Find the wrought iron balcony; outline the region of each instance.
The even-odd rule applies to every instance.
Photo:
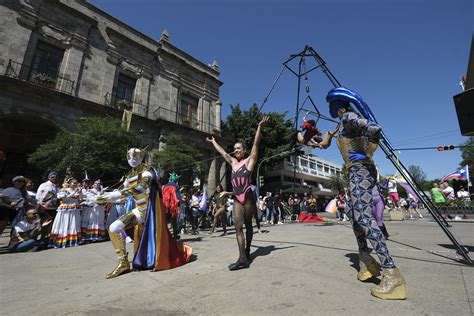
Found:
[[[119,93],[115,89],[110,93],[106,93],[105,98],[105,105],[109,106],[114,108],[131,110],[135,114],[145,117],[147,116],[147,110],[146,105],[136,102],[131,101],[126,99]]]
[[[218,134],[221,132],[216,125],[200,120],[199,120],[192,116],[190,116],[174,111],[160,107],[158,107],[153,113],[155,119],[161,119],[188,127],[208,133],[213,134]]]
[[[72,80],[59,76],[55,76],[48,74],[44,73],[40,73],[25,64],[19,63],[14,61],[10,59],[6,70],[5,75],[24,81],[30,82],[34,84],[42,86],[59,91],[69,94],[73,94],[75,82]]]

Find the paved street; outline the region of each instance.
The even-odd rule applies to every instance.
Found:
[[[348,223],[302,224],[298,223],[264,227],[264,233],[255,235],[251,257],[253,261],[249,269],[231,272],[226,267],[236,259],[237,248],[233,229],[229,236],[222,237],[219,230],[212,238],[204,232],[197,236],[185,235],[183,239],[191,244],[197,257],[195,261],[176,269],[158,272],[134,272],[108,281],[103,277],[114,268],[116,259],[109,242],[87,245],[74,248],[17,254],[0,254],[1,314],[6,315],[254,315],[377,315],[473,315],[474,268],[458,263],[458,257],[444,234],[433,221],[425,219],[420,221],[386,222],[391,239],[388,243],[397,264],[407,280],[408,301],[383,301],[370,296],[371,282],[364,283],[356,281],[356,242]],[[474,251],[473,223],[453,223],[452,230],[461,242]],[[7,241],[5,232],[0,245],[4,246]]]

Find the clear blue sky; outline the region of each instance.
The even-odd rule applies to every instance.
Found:
[[[261,103],[281,68],[281,64],[291,54],[300,52],[306,44],[312,46],[326,61],[329,67],[343,85],[359,92],[370,106],[389,139],[397,147],[420,147],[460,144],[466,140],[460,133],[452,97],[461,91],[458,84],[462,75],[466,72],[474,22],[472,0],[274,0],[177,0],[155,1],[94,0],[90,2],[152,38],[159,39],[163,30],[167,28],[172,43],[205,63],[217,60],[220,66],[222,85],[220,92],[223,105],[223,119],[229,112],[229,104],[240,104],[245,110],[253,103]],[[420,165],[430,179],[441,177],[457,169],[461,159],[460,150],[438,152],[434,150],[402,152],[399,157],[407,165]],[[285,71],[263,111],[289,112],[288,117],[294,117],[296,98],[296,77]],[[321,112],[328,115],[327,104],[323,99],[331,86],[319,72],[312,72],[309,79],[311,93]],[[393,173],[394,169],[382,153],[377,152],[375,159],[383,174]],[[342,164],[336,148],[332,146],[329,150],[313,152],[323,158]],[[318,126],[325,131],[334,126],[323,123]]]

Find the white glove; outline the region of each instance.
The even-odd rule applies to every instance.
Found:
[[[112,192],[106,192],[100,197],[108,201],[113,202],[114,202],[120,199],[122,195],[120,191],[117,190]]]

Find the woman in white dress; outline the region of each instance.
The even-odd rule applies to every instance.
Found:
[[[82,194],[78,186],[78,182],[75,178],[70,178],[65,181],[63,187],[57,195],[58,199],[60,199],[61,203],[57,210],[57,214],[54,220],[50,236],[51,243],[50,246],[54,248],[62,248],[78,246],[81,239],[81,226],[80,199],[82,198]]]
[[[83,180],[83,186],[82,193],[84,200],[81,204],[84,208],[81,217],[81,226],[82,242],[89,242],[102,241],[107,239],[107,231],[105,227],[105,204],[96,204],[97,196],[102,193],[100,188],[96,185],[91,188],[90,184],[91,180],[87,178]]]

